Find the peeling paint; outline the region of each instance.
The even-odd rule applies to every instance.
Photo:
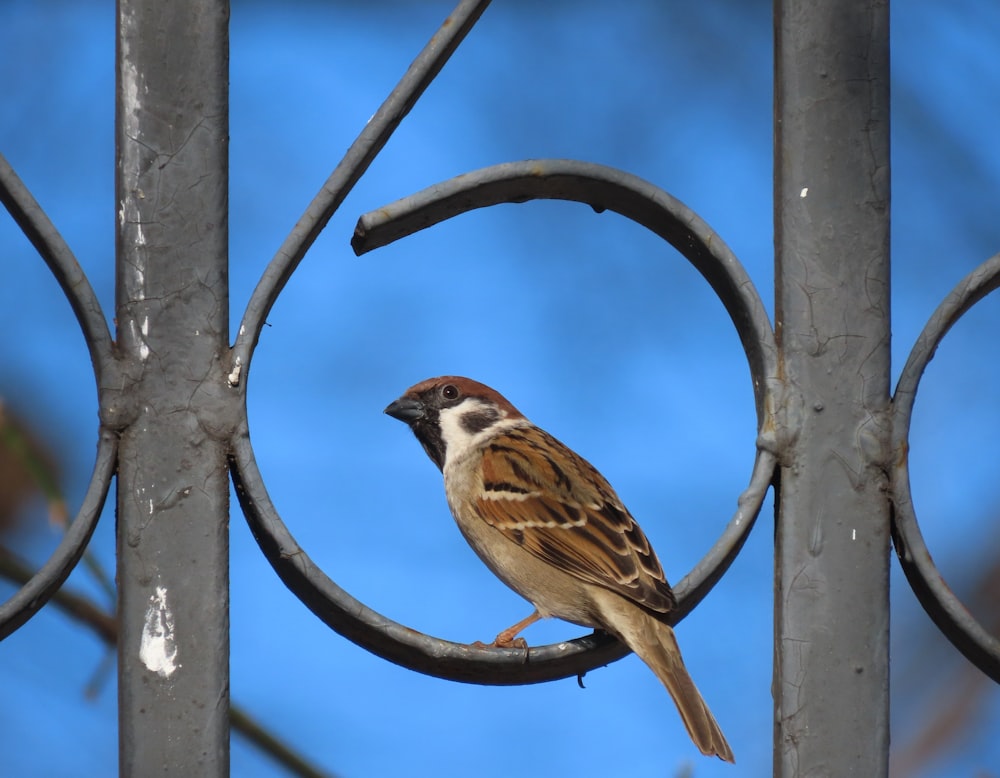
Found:
[[[163,678],[170,678],[180,665],[177,661],[177,649],[173,614],[168,607],[166,587],[158,586],[150,597],[142,632],[139,653],[140,659],[146,668]]]
[[[135,59],[129,47],[129,35],[123,35],[119,38],[122,48],[120,58],[121,121],[124,134],[131,141],[138,141],[141,133],[142,96],[149,93],[143,74],[139,72]],[[145,196],[138,187],[138,177],[126,183],[126,187],[130,194],[119,202],[118,217],[122,235],[133,239],[136,248],[145,249],[147,242],[139,210],[135,204],[135,198],[141,199]],[[145,300],[144,274],[140,263],[132,265],[132,276],[127,280],[130,298],[137,301]],[[130,27],[135,23],[132,15],[126,11],[121,18],[123,26]],[[149,349],[144,344],[139,347],[142,360],[148,356]],[[132,225],[132,236],[126,236],[126,225]]]
[[[139,128],[139,96],[141,77],[136,67],[130,48],[130,39],[128,35],[120,35],[119,39],[122,49],[120,54],[121,72],[121,90],[122,104],[125,109],[123,112],[124,128],[129,137],[133,138],[137,136]],[[131,15],[126,13],[122,18],[123,25],[131,26],[132,20]]]

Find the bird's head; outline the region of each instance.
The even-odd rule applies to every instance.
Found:
[[[432,461],[443,470],[447,458],[456,456],[494,434],[499,427],[511,426],[525,421],[523,415],[499,393],[487,386],[471,379],[457,376],[444,376],[425,380],[413,386],[385,409],[385,413],[408,424]]]

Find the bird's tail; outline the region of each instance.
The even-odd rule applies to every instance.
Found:
[[[632,619],[630,634],[618,636],[649,666],[666,687],[675,703],[685,726],[693,742],[703,754],[716,756],[729,763],[735,763],[733,752],[714,717],[695,685],[685,666],[672,627],[643,612],[643,619]]]

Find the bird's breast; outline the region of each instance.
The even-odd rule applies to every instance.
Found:
[[[552,616],[584,626],[593,627],[601,626],[595,616],[596,610],[590,595],[590,586],[579,579],[558,569],[527,551],[517,542],[484,520],[476,509],[476,498],[481,490],[481,481],[477,484],[474,475],[463,472],[461,468],[445,467],[445,483],[449,507],[464,538],[488,568],[509,587],[533,604],[542,616]]]

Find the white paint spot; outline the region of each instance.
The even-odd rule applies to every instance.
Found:
[[[167,602],[167,591],[165,587],[157,586],[154,593],[150,596],[140,643],[139,657],[146,668],[164,678],[168,678],[178,669],[174,619]]]
[[[148,501],[149,513],[150,516],[152,516],[154,512],[154,502],[152,498],[151,497]]]
[[[129,320],[129,329],[133,340],[137,342],[139,346],[139,355],[141,360],[144,361],[149,357],[150,350],[144,336],[148,334],[149,324],[147,316],[143,321],[137,331],[135,320]]]
[[[855,541],[856,539],[856,529],[852,529],[852,541]]]
[[[233,368],[227,378],[229,385],[234,387],[239,384],[242,367],[242,363],[241,359],[238,355],[235,359]]]
[[[140,343],[140,347],[139,351],[141,360],[144,361],[148,358],[150,351],[146,339],[149,333],[149,320],[147,315],[143,319],[140,330],[143,337]]]
[[[800,194],[800,198],[806,198],[808,194],[808,187],[805,187],[801,189]]]

